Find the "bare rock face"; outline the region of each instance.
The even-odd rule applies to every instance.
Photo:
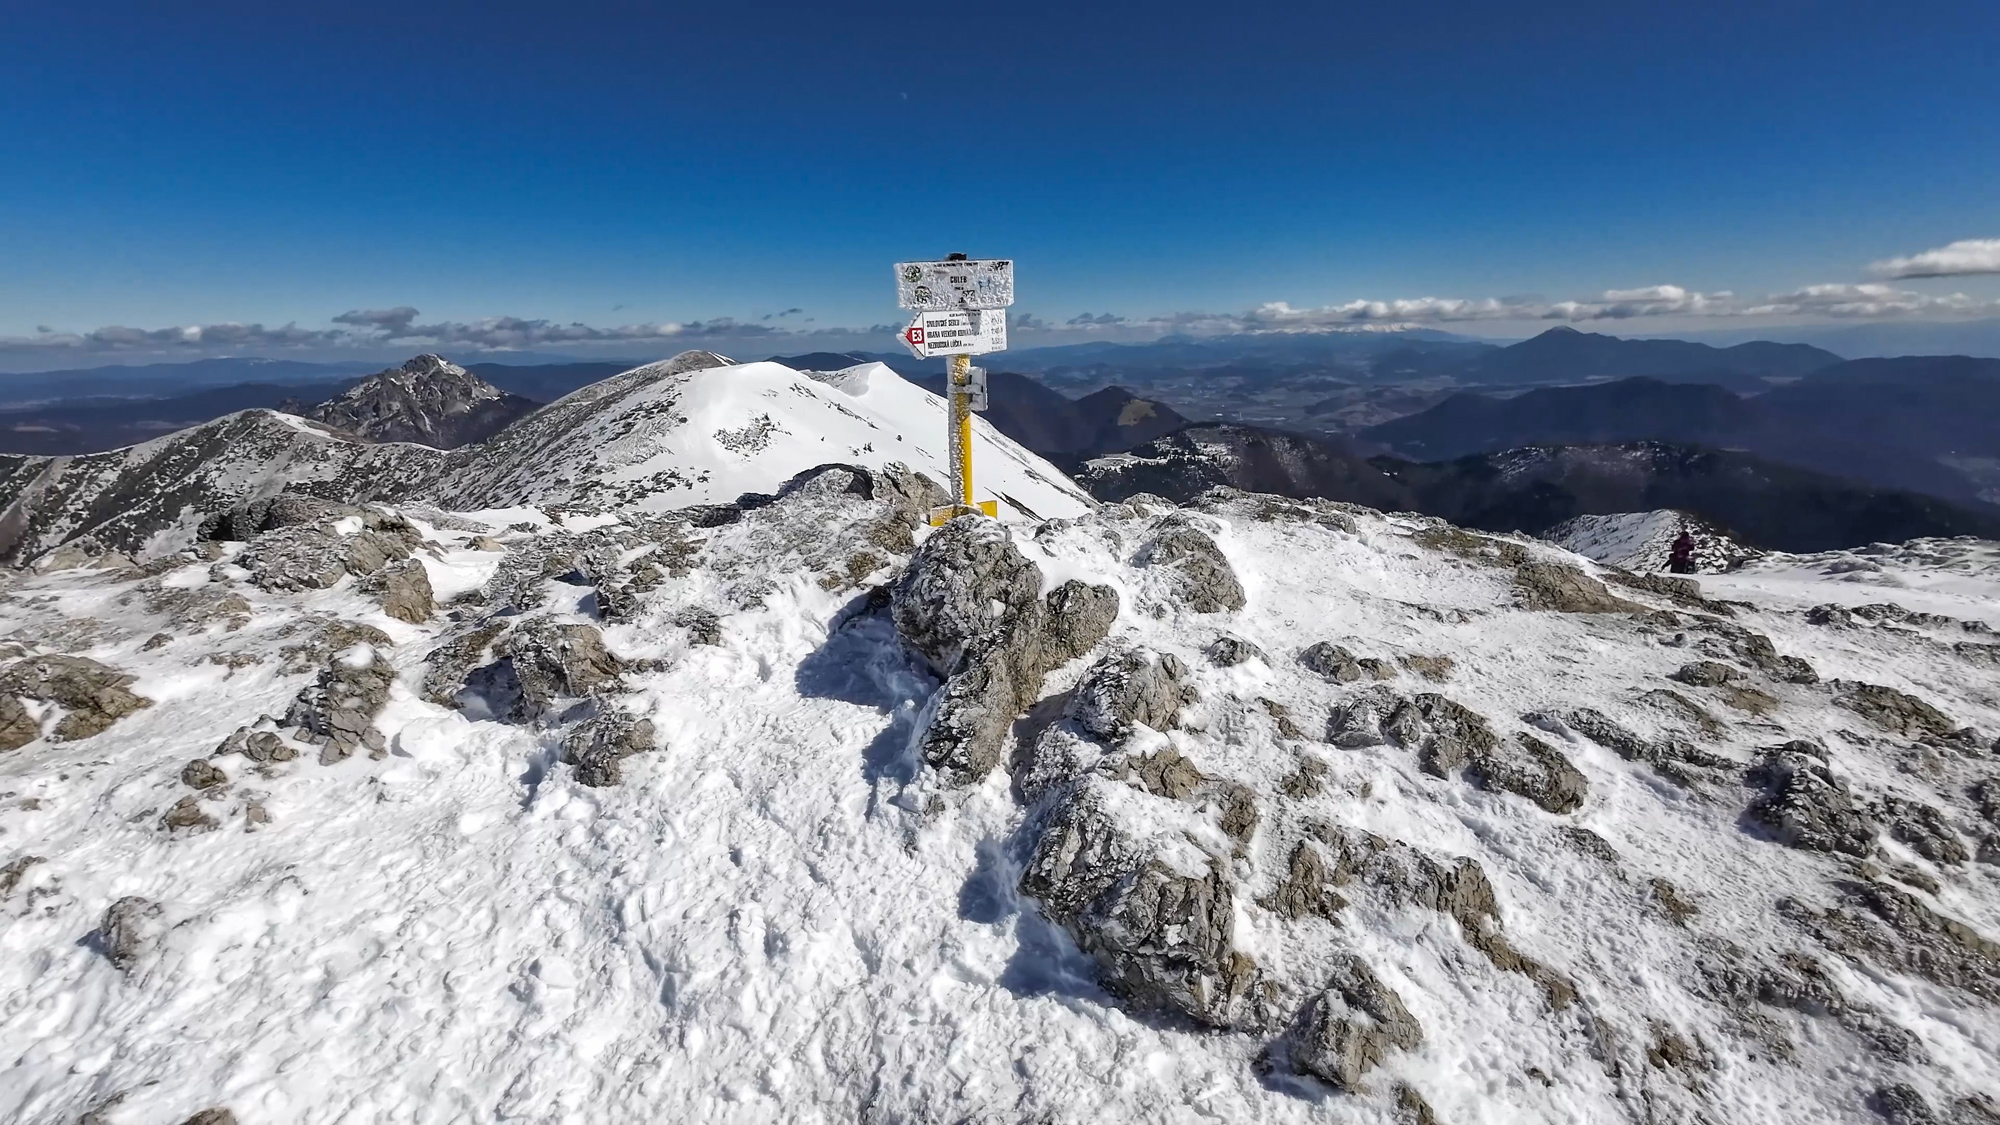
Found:
[[[1726,664],[1714,661],[1699,661],[1686,664],[1670,677],[1689,686],[1707,687],[1720,686],[1743,678],[1742,672]]]
[[[1842,882],[1842,899],[1830,908],[1817,909],[1793,899],[1781,900],[1779,911],[1808,930],[1830,949],[1964,991],[1986,1000],[2000,1002],[2000,945],[1980,935],[1975,929],[1951,917],[1937,913],[1915,895],[1883,883]]]
[[[1884,729],[1909,737],[1947,738],[1955,734],[1956,729],[1950,719],[1927,702],[1892,688],[1872,684],[1841,682],[1833,702],[1858,714]]]
[[[1187,667],[1172,654],[1133,650],[1103,657],[1086,675],[1072,697],[1066,714],[1093,736],[1113,742],[1123,739],[1137,723],[1159,731],[1173,728],[1183,707],[1195,699]]]
[[[1720,779],[1720,771],[1733,770],[1737,764],[1728,758],[1703,751],[1684,738],[1672,737],[1649,739],[1639,736],[1593,708],[1579,708],[1558,716],[1547,714],[1524,716],[1532,724],[1553,730],[1569,730],[1613,751],[1626,760],[1647,762],[1657,772],[1681,785],[1692,786]]]
[[[1500,743],[1491,752],[1474,754],[1471,760],[1472,768],[1482,786],[1524,796],[1548,812],[1562,815],[1580,808],[1588,791],[1587,780],[1566,757],[1552,746],[1525,733],[1517,733],[1513,744]]]
[[[283,720],[283,725],[298,728],[300,740],[320,745],[323,765],[349,758],[356,748],[366,746],[374,757],[386,754],[386,741],[372,720],[385,703],[396,673],[374,645],[359,643],[334,655],[312,683],[298,694]]]
[[[1523,609],[1576,613],[1644,612],[1644,607],[1611,594],[1602,582],[1571,566],[1531,559],[1523,561],[1516,567],[1514,586],[1519,604]]]
[[[579,724],[565,736],[562,747],[562,760],[574,766],[578,781],[587,786],[602,787],[617,785],[623,780],[621,763],[623,759],[655,749],[656,737],[653,722],[623,712],[609,711]]]
[[[1056,809],[1022,877],[1021,891],[1039,900],[1047,917],[1064,927],[1105,971],[1108,986],[1139,1006],[1176,1010],[1212,1027],[1243,1027],[1261,1022],[1256,961],[1234,947],[1234,886],[1217,862],[1210,860],[1199,874],[1190,874],[1187,861],[1172,861],[1129,834],[1094,792],[1076,793]]]
[[[1110,586],[1088,584],[1073,579],[1063,582],[1045,597],[1042,626],[1035,638],[1039,651],[1036,663],[1052,670],[1089,651],[1108,636],[1120,609],[1120,598]]]
[[[976,516],[962,516],[947,523],[931,535],[917,551],[904,574],[891,593],[891,615],[899,634],[940,676],[949,677],[960,668],[967,646],[1001,627],[1005,619],[1027,613],[1040,597],[1042,577],[1039,567],[1020,553],[1002,524]]]
[[[40,725],[15,696],[10,694],[0,694],[0,751],[16,750],[41,736]]]
[[[1971,853],[1938,809],[1924,802],[1890,796],[1881,800],[1876,811],[1877,817],[1892,837],[1931,861],[1944,866],[1957,866],[1971,858]]]
[[[15,749],[41,734],[18,700],[33,699],[55,703],[65,711],[51,733],[56,740],[73,741],[97,735],[123,717],[152,705],[152,701],[131,692],[128,687],[135,679],[87,657],[48,655],[22,659],[0,670],[0,714],[0,750]]]
[[[1749,816],[1771,828],[1784,844],[1805,850],[1843,853],[1863,858],[1874,852],[1877,828],[1856,802],[1845,781],[1831,772],[1825,750],[1816,744],[1801,739],[1767,751],[1748,779],[1767,791],[1749,807]]]
[[[1189,610],[1198,613],[1230,612],[1242,609],[1246,603],[1243,586],[1214,539],[1181,516],[1171,516],[1161,522],[1160,530],[1141,553],[1146,565],[1170,568],[1176,575],[1175,587],[1180,601]]]
[[[624,669],[623,663],[606,649],[597,627],[578,623],[561,623],[548,618],[534,618],[519,623],[492,645],[496,660],[469,672],[454,702],[473,715],[518,723],[533,722],[552,712],[560,699],[591,697],[612,686]]]
[[[242,503],[204,519],[198,528],[197,539],[202,541],[219,540],[249,541],[266,532],[288,527],[309,526],[350,514],[360,514],[358,509],[313,496],[291,493],[280,493],[274,496]]]
[[[1398,673],[1393,666],[1377,658],[1357,657],[1345,647],[1321,640],[1303,650],[1299,657],[1300,664],[1332,682],[1349,683],[1365,679],[1380,681],[1394,678]]]
[[[1435,693],[1422,693],[1399,703],[1381,724],[1381,730],[1389,742],[1399,747],[1416,751],[1420,767],[1435,776],[1445,777],[1474,757],[1490,758],[1498,751],[1499,741],[1483,717],[1456,702]]]
[[[274,592],[292,592],[333,587],[344,575],[366,576],[375,574],[391,563],[409,559],[415,540],[414,531],[364,529],[350,536],[326,525],[278,530],[261,537],[234,560],[251,572],[251,581],[261,589]]]
[[[103,951],[114,967],[128,973],[157,941],[163,932],[162,909],[157,903],[140,896],[127,896],[116,901],[107,909],[96,934]]]
[[[435,611],[432,588],[427,571],[421,561],[411,559],[384,569],[382,577],[382,606],[385,613],[392,618],[419,625],[429,620]]]
[[[1252,660],[1268,660],[1267,656],[1261,648],[1246,639],[1226,633],[1210,644],[1205,651],[1208,659],[1218,667],[1234,667]]]
[[[920,758],[952,784],[971,784],[983,778],[1000,762],[1014,717],[1038,699],[1046,672],[1088,651],[1107,635],[1119,609],[1116,591],[1071,580],[1041,599],[1041,570],[1019,552],[1004,526],[981,517],[965,516],[948,522],[925,541],[890,594],[891,618],[901,636],[945,681],[927,709],[928,719],[917,740]]]
[[[1345,954],[1335,965],[1325,990],[1309,1004],[1290,1048],[1294,1069],[1351,1092],[1363,1092],[1362,1078],[1396,1051],[1416,1049],[1423,1041],[1423,1029],[1396,993],[1381,982],[1360,958]]]

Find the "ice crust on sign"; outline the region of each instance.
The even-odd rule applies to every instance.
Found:
[[[2000,838],[2000,668],[1986,624],[2000,600],[2000,546],[1963,540],[1779,558],[1698,580],[1701,599],[1626,586],[1576,612],[1523,608],[1523,574],[1581,590],[1621,576],[1554,546],[1341,505],[1217,493],[1192,510],[1144,497],[1094,509],[1046,464],[982,446],[996,489],[1044,510],[1005,529],[1050,593],[1074,579],[1118,594],[1111,636],[1048,676],[998,769],[966,786],[947,784],[912,758],[939,680],[900,638],[881,597],[925,534],[897,460],[932,472],[913,435],[943,433],[938,401],[872,364],[816,379],[754,363],[618,377],[473,464],[456,509],[402,508],[438,610],[420,624],[390,616],[364,573],[289,591],[258,578],[288,528],[135,567],[90,559],[0,575],[0,682],[31,691],[0,727],[27,736],[0,764],[0,1120],[174,1122],[223,1106],[241,1120],[1404,1122],[1594,1121],[1869,1122],[1916,1097],[1937,1120],[1969,1120],[2000,1082],[1996,942]],[[1018,888],[1056,803],[1080,792],[1167,878],[1229,887],[1228,942],[1269,985],[1269,1011],[1206,1027],[1118,992],[1069,926],[1115,944],[1087,908],[1058,924]],[[1137,651],[1172,660],[1190,695],[1165,726],[1078,725],[1065,700],[1092,669]],[[330,756],[275,719],[383,668],[390,676],[369,744]],[[83,738],[57,732],[71,706],[20,662],[87,658],[143,700]],[[1835,814],[1850,839],[1875,829],[1868,858],[1786,844],[1775,828]],[[527,721],[485,719],[462,686],[507,687],[543,695]],[[1491,900],[1425,904],[1426,882],[1475,862]],[[1199,536],[1204,573],[1228,573],[1240,598],[1193,599],[1184,545]],[[745,491],[779,496],[711,520],[669,510]],[[1308,889],[1295,876],[1304,844],[1345,880]],[[344,513],[322,529],[329,543],[378,533]],[[710,481],[657,488],[660,475],[699,464]],[[1028,765],[1049,766],[1041,797],[1017,791]],[[1575,806],[1534,799],[1557,775]],[[1778,655],[1810,661],[1817,683],[1780,668]],[[1733,677],[1684,677],[1702,661],[1734,668]],[[1359,1079],[1344,1093],[1299,1066]],[[1463,763],[1434,743],[1457,729]]]

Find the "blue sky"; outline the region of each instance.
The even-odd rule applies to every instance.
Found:
[[[367,324],[435,325],[446,342],[506,339],[476,328],[502,316],[602,328],[621,355],[661,349],[617,329],[679,325],[683,334],[867,327],[896,319],[887,263],[959,250],[1018,259],[1022,311],[1054,338],[1402,319],[1480,335],[1522,335],[1565,317],[1629,335],[1818,319],[1959,318],[2000,314],[2000,244],[1960,251],[1954,276],[1902,281],[1869,266],[2000,233],[2000,4],[1982,1],[1344,5],[755,5],[106,3],[12,3],[0,54],[0,361],[333,347],[339,313],[414,308]],[[303,334],[209,333],[163,343],[159,329],[227,325],[298,326]],[[1081,313],[1123,316],[1124,324],[1063,327]],[[154,336],[90,335],[111,325]]]

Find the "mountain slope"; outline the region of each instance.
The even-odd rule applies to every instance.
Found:
[[[137,555],[166,554],[189,543],[202,518],[241,502],[288,491],[347,502],[412,496],[429,488],[451,462],[450,455],[421,445],[372,443],[295,416],[268,410],[249,410],[121,450],[73,457],[0,457],[0,562],[18,563],[78,537],[91,536],[102,548]]]
[[[833,461],[877,467],[900,460],[942,483],[949,479],[943,402],[876,363],[811,378],[772,362],[736,364],[711,353],[693,352],[632,370],[568,395],[493,436],[440,488],[440,502],[459,509],[542,504],[638,505],[653,511],[732,501],[744,493],[770,493],[804,468]],[[1052,518],[1086,511],[1090,498],[1050,465],[976,419],[975,474],[979,499],[998,499],[1016,511]]]
[[[481,441],[538,407],[537,402],[499,389],[471,372],[434,354],[424,354],[364,379],[338,396],[301,412],[308,418],[372,441],[420,443],[444,450]]]
[[[2000,538],[2000,515],[1911,492],[1881,489],[1735,452],[1657,442],[1522,447],[1439,462],[1414,462],[1392,457],[1362,458],[1335,443],[1243,426],[1203,424],[1082,466],[1076,479],[1100,499],[1115,500],[1146,491],[1184,502],[1217,485],[1423,512],[1484,530],[1540,532],[1570,518],[1675,508],[1691,511],[1761,550],[1813,551],[1925,536],[1975,535]]]
[[[875,475],[834,468],[719,527],[630,509],[565,520],[529,513],[383,516],[450,613],[412,622],[360,578],[286,591],[267,569],[294,527],[147,575],[62,570],[18,575],[0,593],[0,693],[49,692],[50,669],[94,677],[119,715],[24,697],[0,755],[0,1058],[0,1120],[181,1122],[206,1109],[303,1125],[434,1116],[483,1121],[1156,1122],[1787,1122],[1974,1121],[2000,1081],[2000,826],[1990,805],[2000,681],[1990,650],[2000,586],[1996,545],[1928,542],[1904,551],[1783,560],[1690,584],[1641,587],[1545,544],[1471,534],[1430,519],[1226,494],[1192,510],[1119,504],[1030,530],[971,519],[934,532]],[[954,620],[1066,647],[997,726],[999,765],[959,780],[925,756],[981,690],[929,663],[927,594]]]
[[[1293,497],[1323,497],[1390,510],[1408,510],[1416,504],[1416,494],[1379,467],[1331,442],[1248,426],[1208,423],[1189,426],[1124,453],[1092,459],[1080,468],[1076,479],[1101,500],[1120,500],[1138,493],[1152,493],[1183,504],[1211,488],[1220,486]]]

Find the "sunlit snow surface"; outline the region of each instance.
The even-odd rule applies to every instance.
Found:
[[[1687,993],[1697,936],[1773,957],[1802,943],[1772,909],[1779,894],[1819,895],[1832,862],[1754,838],[1737,825],[1743,798],[1701,799],[1586,741],[1564,744],[1592,787],[1581,812],[1554,818],[1518,798],[1420,774],[1406,750],[1307,748],[1331,764],[1327,790],[1283,815],[1319,815],[1481,863],[1495,884],[1511,941],[1576,981],[1584,1005],[1553,1014],[1533,984],[1486,964],[1437,913],[1352,909],[1338,934],[1402,995],[1427,1032],[1421,1049],[1389,1058],[1363,1098],[1256,1073],[1260,1039],[1127,1014],[1093,984],[1092,968],[1014,892],[1021,811],[1001,774],[967,794],[907,786],[903,752],[913,714],[932,687],[876,619],[828,633],[856,591],[829,592],[811,569],[770,569],[759,604],[727,615],[720,647],[692,647],[667,618],[760,564],[767,529],[758,514],[706,533],[701,567],[658,588],[639,622],[605,627],[613,650],[661,669],[629,676],[630,700],[658,723],[665,748],[628,761],[622,787],[586,790],[530,730],[468,719],[415,697],[424,657],[445,626],[393,622],[352,586],[293,596],[234,586],[254,606],[250,623],[140,648],[161,625],[132,580],[72,571],[19,579],[0,604],[0,633],[130,670],[154,705],[92,739],[0,754],[0,862],[38,855],[0,911],[0,1120],[63,1123],[118,1093],[107,1122],[178,1122],[205,1105],[228,1105],[242,1122],[648,1121],[761,1122],[1278,1122],[1391,1120],[1390,1089],[1407,1080],[1452,1124],[1544,1121],[1868,1121],[1858,1091],[1905,1079],[1934,1095],[2000,1089],[2000,1021],[1992,1007],[1926,982],[1822,956],[1841,988],[1919,1035],[1932,1062],[1903,1066],[1864,1053],[1832,1025],[1786,1015],[1798,1058],[1759,1055]],[[1645,729],[1633,697],[1688,659],[1619,616],[1512,611],[1507,572],[1417,546],[1413,519],[1361,515],[1353,535],[1318,522],[1225,516],[1211,525],[1249,591],[1242,614],[1196,615],[1177,609],[1156,571],[1131,565],[1149,522],[1110,512],[1016,536],[1052,584],[1073,576],[1117,586],[1124,602],[1114,638],[1180,653],[1203,694],[1170,741],[1210,773],[1272,786],[1299,758],[1244,701],[1278,698],[1318,737],[1330,704],[1346,691],[1297,667],[1299,649],[1328,638],[1373,656],[1450,654],[1458,666],[1441,690],[1511,731],[1524,711],[1590,704]],[[279,714],[308,677],[280,674],[277,654],[306,612],[364,621],[390,633],[403,679],[382,719],[392,752],[324,767],[303,758],[258,777],[240,757],[217,760],[236,779],[217,832],[170,836],[159,827],[182,766],[263,713]],[[1924,598],[1990,619],[2000,575],[1991,546],[1879,556],[1871,584],[1799,558],[1703,583],[1708,593],[1786,610],[1827,600]],[[1833,634],[1770,608],[1741,619],[1834,676],[1901,686],[1990,735],[2000,728],[1997,683],[1920,638]],[[1858,789],[1905,785],[1891,763],[1829,736],[1858,724],[1804,687],[1778,686],[1786,737],[1825,737]],[[126,894],[160,901],[170,930],[128,976],[113,968],[89,938],[107,905]],[[483,582],[500,556],[468,548],[471,532],[433,530],[441,555],[425,561],[442,596]],[[2000,935],[1994,868],[1952,872],[1939,905],[1989,936]],[[1694,1076],[1648,1070],[1642,1053],[1656,1019],[1703,1043],[1715,1065]],[[1308,959],[1244,893],[1240,942],[1279,968]],[[1690,933],[1643,907],[1649,877],[1668,876],[1701,906]],[[1273,658],[1219,670],[1199,655],[1223,628],[1258,643]],[[1622,854],[1616,872],[1558,839],[1562,824],[1589,826]],[[828,401],[828,461],[849,458],[866,428]],[[795,382],[747,365],[730,393],[800,395]],[[1618,1073],[1592,1054],[1583,1009],[1620,1035]],[[1742,761],[1779,734],[1744,720],[1719,748]],[[582,590],[552,582],[552,605],[587,620]],[[1241,875],[1283,865],[1262,831]],[[517,510],[484,515],[492,530],[548,519]],[[179,589],[215,581],[195,565],[166,576]],[[254,797],[272,823],[247,833],[243,805]],[[263,656],[233,671],[209,656]]]

